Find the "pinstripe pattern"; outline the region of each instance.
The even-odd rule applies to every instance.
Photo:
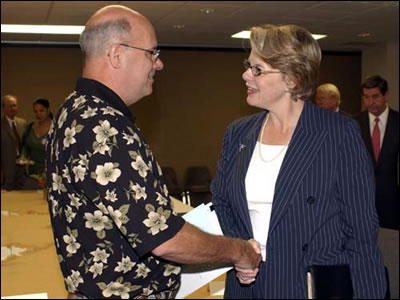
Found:
[[[374,177],[372,165],[360,135],[357,123],[349,118],[318,108],[307,100],[286,154],[276,183],[267,246],[267,261],[262,264],[256,282],[250,286],[241,286],[232,271],[228,274],[225,293],[225,298],[306,298],[306,266],[312,264],[350,264],[355,296],[357,298],[383,298],[385,291],[385,284],[383,262],[377,246],[378,223],[374,203]],[[253,236],[247,203],[244,183],[247,170],[266,111],[236,121],[226,131],[220,159],[215,177],[211,186],[213,201],[221,226],[226,235],[248,239]]]

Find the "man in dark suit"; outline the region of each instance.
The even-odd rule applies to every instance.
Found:
[[[16,163],[17,159],[21,157],[22,137],[25,130],[26,124],[25,120],[16,116],[18,112],[18,102],[16,97],[12,95],[5,95],[2,99],[2,108],[4,115],[1,119],[1,169],[2,177],[1,188],[7,190],[32,189],[39,189],[38,185],[35,180],[25,175],[25,166]]]
[[[362,83],[361,88],[362,97],[367,111],[363,112],[356,117],[360,125],[363,138],[374,164],[376,183],[376,206],[379,217],[380,227],[399,230],[399,210],[399,113],[388,106],[388,85],[386,80],[380,76],[376,75],[368,78]]]

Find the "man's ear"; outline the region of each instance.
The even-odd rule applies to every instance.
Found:
[[[107,54],[110,63],[112,67],[117,69],[120,68],[122,62],[121,60],[122,58],[121,53],[121,49],[120,45],[116,44],[112,44],[114,45],[111,45],[108,51],[108,56]]]
[[[384,96],[384,98],[386,102],[387,103],[388,103],[389,97],[389,90],[387,90]]]

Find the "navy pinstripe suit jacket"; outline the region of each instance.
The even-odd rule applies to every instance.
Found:
[[[378,222],[374,200],[375,191],[373,167],[360,135],[358,124],[353,120],[317,107],[310,102],[306,101],[280,170],[276,183],[269,230],[267,244],[267,260],[262,263],[255,283],[249,286],[241,286],[233,270],[228,273],[224,298],[258,298],[262,299],[283,298],[306,298],[306,267],[311,264],[350,264],[355,298],[384,298],[386,284],[382,257],[377,246]],[[252,228],[248,208],[245,189],[245,177],[262,124],[267,112],[263,112],[238,120],[228,127],[224,139],[223,147],[215,178],[211,186],[213,201],[222,229],[225,235],[247,239],[253,238]]]

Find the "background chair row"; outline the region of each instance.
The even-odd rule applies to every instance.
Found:
[[[184,200],[181,198],[190,198],[190,205],[194,207],[199,205],[202,203],[207,203],[211,201],[211,197],[210,188],[211,178],[210,173],[208,167],[204,166],[193,166],[187,168],[184,178],[184,182],[183,189],[178,183],[178,182],[175,170],[171,167],[162,167],[162,171],[166,182],[169,193],[173,196],[179,199]]]

